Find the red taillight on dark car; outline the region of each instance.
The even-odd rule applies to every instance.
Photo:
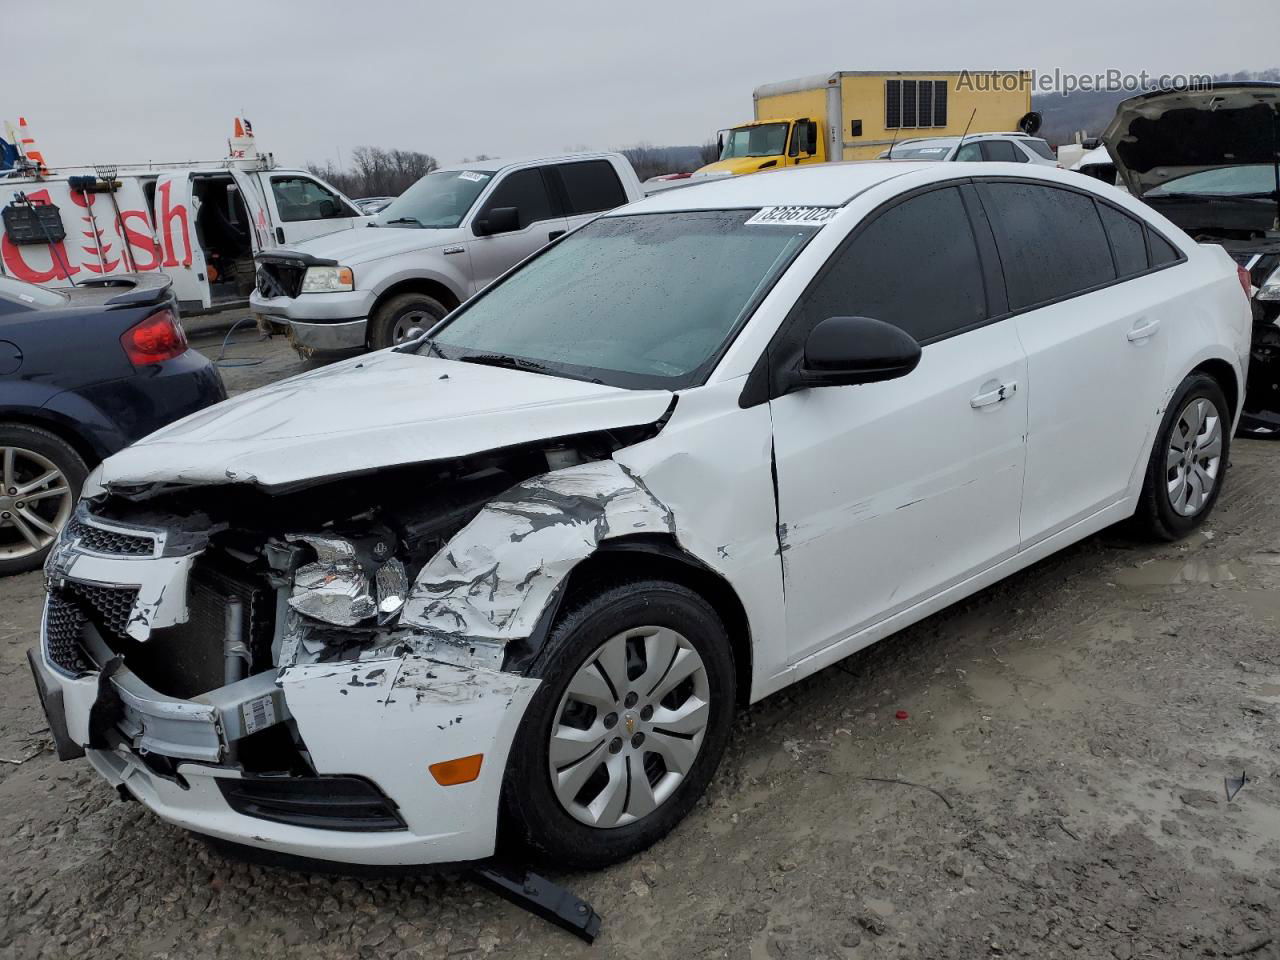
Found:
[[[177,318],[170,309],[164,308],[149,315],[122,334],[121,344],[131,363],[136,366],[159,363],[178,356],[187,350],[188,345],[185,333]]]

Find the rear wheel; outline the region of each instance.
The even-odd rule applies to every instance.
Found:
[[[1180,384],[1169,405],[1150,458],[1136,519],[1149,534],[1158,539],[1176,540],[1194,531],[1210,514],[1221,491],[1229,457],[1231,413],[1223,392],[1217,381],[1205,374],[1192,374]]]
[[[514,742],[502,793],[506,825],[537,853],[560,864],[597,868],[640,852],[670,831],[691,809],[711,781],[727,742],[735,701],[735,675],[725,630],[714,610],[701,597],[679,584],[653,580],[617,586],[596,593],[561,616],[530,674],[542,678]]]
[[[55,434],[40,428],[19,424],[0,424],[0,576],[36,569],[42,564],[57,534],[70,517],[87,473],[87,466],[73,448]]]
[[[425,331],[445,317],[449,311],[442,303],[434,298],[422,293],[406,293],[392,298],[378,308],[370,319],[368,338],[371,349],[379,349],[400,344],[411,338],[410,333],[415,330]]]

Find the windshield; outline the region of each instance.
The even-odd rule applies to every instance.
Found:
[[[943,160],[952,149],[953,144],[949,143],[933,144],[902,145],[895,147],[884,155],[892,159],[931,160]]]
[[[616,386],[677,389],[700,382],[759,301],[817,230],[816,226],[749,222],[756,210],[717,210],[599,218],[541,254],[457,312],[434,337],[434,350],[449,359],[499,360],[573,378],[592,380]],[[425,341],[415,348],[424,355],[433,350]]]
[[[785,152],[788,126],[787,122],[731,129],[726,136],[720,160],[743,157],[763,157],[781,155]]]
[[[1234,166],[1207,170],[1182,176],[1153,188],[1146,193],[1145,197],[1202,196],[1218,196],[1223,197],[1257,195],[1269,196],[1276,191],[1276,175],[1274,167],[1270,164]]]
[[[28,307],[43,306],[63,306],[67,301],[66,295],[22,281],[6,277],[0,277],[0,298]]]
[[[494,175],[494,171],[470,170],[452,170],[431,172],[420,179],[378,213],[372,224],[379,226],[449,228],[458,226],[478,196]]]

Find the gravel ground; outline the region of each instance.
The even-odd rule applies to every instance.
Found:
[[[1182,544],[1150,546],[1109,530],[744,712],[710,796],[673,835],[636,860],[594,874],[552,874],[594,904],[606,919],[601,939],[591,949],[452,874],[338,877],[252,866],[229,858],[117,796],[81,762],[56,761],[22,653],[36,641],[42,590],[38,573],[0,581],[0,756],[0,798],[0,957],[184,958],[705,957],[761,958],[984,957],[1280,957],[1280,671],[1275,638],[1280,606],[1280,444],[1238,442],[1223,498],[1205,532]],[[233,391],[306,368],[277,340],[234,346],[227,355],[266,358],[263,364],[224,370]],[[1223,780],[1245,772],[1248,783],[1228,802]]]

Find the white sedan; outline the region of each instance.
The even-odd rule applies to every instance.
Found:
[[[166,820],[204,834],[283,853],[370,865],[456,861],[490,856],[500,829],[560,865],[601,866],[656,842],[689,812],[714,774],[738,710],[1109,525],[1134,516],[1155,538],[1182,538],[1203,522],[1222,491],[1246,374],[1251,314],[1236,264],[1217,246],[1201,246],[1152,209],[1086,178],[1038,165],[876,162],[822,165],[677,189],[608,213],[539,252],[415,341],[294,378],[197,413],[111,458],[95,473],[47,565],[49,597],[33,668],[61,757],[79,757]]]

